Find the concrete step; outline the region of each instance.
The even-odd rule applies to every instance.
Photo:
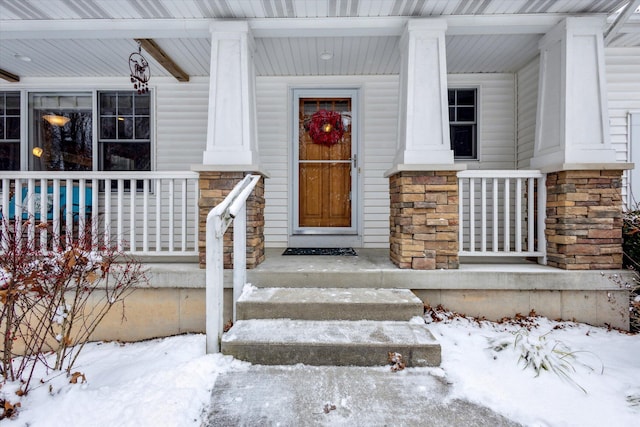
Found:
[[[375,366],[388,364],[388,352],[396,352],[401,354],[407,367],[424,366],[439,366],[441,359],[441,351],[440,346],[424,324],[410,322],[361,320],[357,321],[333,320],[252,319],[237,321],[229,331],[223,335],[221,347],[223,353],[255,364],[270,365],[291,365],[300,363],[310,365],[355,366]]]
[[[424,309],[422,301],[407,289],[324,288],[254,288],[249,291],[245,291],[239,299],[236,307],[238,320],[285,318],[307,320],[390,320],[394,321],[409,320],[416,316],[422,316]]]

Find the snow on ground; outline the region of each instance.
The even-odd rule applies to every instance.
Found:
[[[108,343],[89,343],[82,352],[73,370],[82,372],[88,381],[84,384],[69,384],[64,375],[56,377],[52,381],[32,390],[23,399],[19,415],[6,426],[83,426],[200,426],[203,409],[208,406],[213,385],[219,373],[235,369],[243,369],[247,364],[219,354],[205,355],[205,335],[184,335],[132,344]],[[5,395],[10,401],[14,401],[15,395]],[[54,389],[49,393],[49,383]]]
[[[488,407],[515,421],[531,426],[640,426],[640,335],[629,335],[619,332],[577,323],[560,323],[537,317],[534,322],[538,325],[529,332],[520,325],[504,325],[458,318],[439,323],[430,323],[429,328],[442,345],[442,367],[454,388],[453,395]],[[549,343],[541,354],[550,354],[549,349],[569,349],[575,357],[565,356],[570,379],[564,379],[552,372],[542,370],[538,376],[534,369],[525,367],[525,362],[519,359],[523,353],[514,344],[519,333],[518,343],[528,339],[530,349]],[[510,343],[500,351],[491,350],[491,342]],[[557,356],[555,367],[562,361],[558,353],[550,353]]]
[[[640,335],[633,336],[582,324],[553,322],[543,318],[535,318],[538,326],[525,334],[520,325],[506,325],[456,318],[442,322],[430,323],[429,328],[442,344],[442,370],[446,379],[452,384],[454,397],[465,399],[487,406],[513,420],[529,426],[623,426],[640,425]],[[93,343],[84,348],[75,370],[83,372],[88,380],[86,384],[69,384],[65,376],[54,377],[22,398],[22,407],[18,417],[9,422],[3,421],[8,426],[186,426],[199,425],[207,408],[214,383],[219,373],[247,369],[248,364],[219,355],[205,355],[205,335],[185,335],[133,344]],[[567,380],[543,370],[537,378],[534,369],[523,369],[523,363],[517,361],[521,353],[513,344],[519,331],[520,345],[526,340],[533,345],[552,343],[546,348],[569,348],[576,353],[570,365],[576,372]],[[18,399],[5,386],[0,392],[11,401]],[[506,344],[501,351],[490,350],[491,342],[495,348],[501,343]]]

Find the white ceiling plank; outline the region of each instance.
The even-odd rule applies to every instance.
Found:
[[[62,39],[77,38],[100,39],[147,38],[188,37],[209,37],[210,20],[202,19],[193,20],[187,19],[151,19],[143,20],[137,19],[116,20],[110,19],[108,20],[78,20],[68,21],[62,20],[50,21],[36,20],[24,21],[6,20],[0,21],[0,40],[21,39]]]

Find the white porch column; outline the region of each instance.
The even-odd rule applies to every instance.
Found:
[[[602,32],[604,24],[603,18],[585,17],[568,17],[558,24],[543,37],[539,45],[541,53],[537,118],[534,154],[530,167],[551,170],[575,169],[585,164],[606,164],[615,162],[615,151],[612,147],[610,141],[607,106],[604,49]]]
[[[454,161],[453,151],[450,149],[445,42],[446,21],[438,19],[415,19],[408,22],[400,43],[401,50],[400,103],[397,153],[394,163],[394,168],[403,169],[403,165],[453,165]]]
[[[255,70],[253,62],[254,41],[248,23],[244,21],[224,21],[211,24],[211,55],[209,97],[207,143],[203,158],[203,165],[232,166],[256,166],[258,162],[258,150],[256,130],[255,89]]]

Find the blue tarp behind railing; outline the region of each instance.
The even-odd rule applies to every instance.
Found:
[[[34,204],[34,209],[33,216],[36,220],[40,220],[41,214],[41,205],[43,197],[40,186],[34,188],[32,195]],[[71,211],[75,221],[80,213],[80,190],[75,185],[72,189],[72,206]],[[28,188],[22,188],[22,196],[18,204],[22,209],[22,219],[27,220],[30,216],[28,212],[29,201]],[[53,187],[48,187],[46,195],[47,210],[47,220],[52,220],[54,216]],[[66,205],[67,201],[67,186],[60,186],[60,218],[64,219],[67,213]],[[91,215],[92,188],[85,188],[85,196],[84,200],[85,208],[85,215]],[[16,198],[15,195],[11,198],[9,205],[9,219],[14,219],[16,214]],[[0,212],[0,219],[4,218],[2,212]]]

